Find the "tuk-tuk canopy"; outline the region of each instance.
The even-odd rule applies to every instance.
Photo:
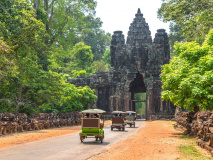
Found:
[[[106,113],[106,111],[99,109],[89,109],[81,111],[81,113],[85,113],[94,114],[102,114]]]
[[[127,111],[124,113],[137,113],[134,111]]]
[[[113,111],[112,114],[122,114],[126,112],[120,111]]]

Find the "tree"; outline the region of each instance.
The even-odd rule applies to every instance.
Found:
[[[1,27],[0,34],[3,38],[1,41],[1,48],[2,52],[1,61],[4,61],[4,67],[2,71],[4,71],[4,78],[0,78],[0,93],[1,101],[0,99],[1,106],[8,106],[2,108],[2,111],[20,111],[20,109],[24,110],[28,110],[29,108],[33,108],[32,111],[39,111],[39,106],[47,102],[47,101],[51,102],[51,99],[54,99],[54,102],[57,103],[57,99],[61,95],[57,93],[60,92],[59,86],[61,85],[56,82],[60,82],[62,76],[55,75],[55,73],[43,71],[41,67],[38,63],[38,53],[39,49],[35,50],[35,45],[40,44],[44,41],[39,37],[44,33],[43,26],[42,22],[41,22],[35,18],[35,12],[29,3],[23,0],[5,0],[0,3],[0,23]],[[45,91],[45,96],[39,96],[39,95]],[[51,86],[57,83],[54,87]]]
[[[86,45],[91,46],[91,49],[94,56],[94,60],[98,60],[102,59],[102,57],[104,53],[106,50],[106,48],[110,46],[111,38],[111,34],[109,33],[105,33],[105,31],[101,29],[102,23],[100,19],[101,18],[94,18],[94,16],[92,15],[87,15],[84,20],[87,25],[88,23],[86,30],[85,28],[80,31],[78,31],[82,33],[77,40],[78,42],[82,41],[85,42]]]
[[[164,21],[167,22],[173,22],[176,24],[181,26],[182,28],[183,34],[185,38],[186,36],[186,41],[194,41],[194,40],[201,44],[204,40],[205,36],[208,32],[213,26],[213,19],[212,15],[213,9],[213,4],[212,0],[186,0],[182,1],[178,0],[162,0],[163,2],[159,10],[158,11],[158,17]]]
[[[90,89],[88,86],[82,87],[76,87],[72,84],[66,84],[66,88],[65,86],[64,91],[65,95],[64,93],[63,105],[61,109],[62,112],[67,112],[80,111],[88,108],[88,105],[90,105],[94,103],[97,97],[98,96],[94,95],[95,91]]]
[[[110,51],[111,50],[107,49],[106,50],[104,53],[103,57],[102,57],[106,64],[109,69],[111,66],[111,58]]]
[[[8,74],[1,83],[1,89],[0,93],[2,98],[1,101],[7,102],[9,105],[14,106],[16,111],[18,111],[21,104],[29,103],[28,98],[24,94],[27,85],[29,80],[29,77],[37,71],[38,67],[36,60],[37,60],[37,56],[33,48],[33,46],[38,42],[38,37],[43,31],[43,24],[35,18],[35,14],[34,10],[28,3],[23,0],[5,0],[0,3],[0,28],[1,26],[0,34],[3,38],[3,40],[12,50],[13,56],[13,62],[15,62],[16,70],[16,74]],[[8,83],[4,83],[5,80]]]
[[[58,1],[52,0],[50,5],[48,0],[44,0],[47,11],[41,9],[42,7],[43,1],[35,0],[33,8],[26,0],[4,0],[0,2],[0,61],[0,112],[5,111],[9,111],[24,112],[29,114],[33,112],[57,112],[66,111],[66,105],[69,109],[69,104],[72,104],[72,110],[79,110],[94,102],[95,97],[94,92],[89,87],[77,88],[73,85],[67,84],[66,80],[69,75],[65,74],[75,67],[76,67],[80,70],[84,68],[88,69],[94,59],[90,47],[78,42],[74,48],[72,44],[68,45],[68,39],[60,39],[64,34],[68,35],[70,30],[70,26],[59,19],[60,10],[64,7],[70,6],[71,11],[67,11],[66,15],[62,15],[61,18],[68,16],[70,16],[73,21],[73,26],[74,30],[78,27],[85,25],[76,25],[84,20],[79,20],[76,24],[74,20],[77,17],[78,13],[72,12],[76,14],[73,20],[71,15],[72,11],[81,12],[94,10],[89,7],[94,7],[93,0],[74,0],[69,4],[67,3],[71,1],[60,0]],[[57,10],[52,11],[47,9],[47,8],[51,6]],[[51,20],[51,14],[57,17],[53,17],[54,25]],[[74,96],[68,94],[71,89],[72,89]],[[72,10],[80,4],[82,8],[76,8],[76,10]],[[65,27],[65,30],[59,30],[60,27]],[[56,41],[52,41],[54,37],[56,37]],[[66,6],[61,5],[66,3]],[[51,27],[55,25],[58,27]],[[74,106],[75,103],[78,107]]]
[[[92,52],[91,47],[86,45],[82,42],[80,42],[76,44],[75,45],[72,50],[72,54],[74,55],[74,60],[76,63],[77,68],[84,70],[87,70],[89,66],[90,66],[93,61],[94,54],[93,56]]]
[[[173,103],[178,106],[183,106],[186,110],[192,111],[195,107],[199,107],[200,110],[212,110],[213,102],[213,87],[212,89],[213,83],[213,53],[212,55],[213,47],[213,30],[211,30],[205,40],[201,47],[197,42],[193,42],[177,43],[175,46],[175,52],[176,56],[171,60],[169,64],[165,64],[162,68],[162,72],[160,76],[161,76],[163,85],[162,87],[163,91],[161,92],[163,100],[169,100]]]
[[[185,36],[184,38],[182,28],[181,26],[174,23],[170,23],[169,30],[170,28],[169,39],[170,49],[171,55],[171,59],[174,55],[174,46],[175,42],[184,42]]]
[[[72,70],[72,78],[83,77],[81,76],[87,77],[88,73],[87,74],[86,70],[79,70],[81,71]]]
[[[137,114],[142,116],[141,117],[141,118],[145,118],[146,114],[146,103],[144,102],[136,102],[135,105]],[[137,100],[146,100],[146,93],[138,93],[134,94],[134,99]]]
[[[37,41],[37,38],[42,31],[43,24],[35,18],[35,14],[34,10],[28,3],[23,0],[4,0],[4,1],[0,3],[0,20],[1,34],[7,44],[11,46],[14,46],[14,51],[18,51],[18,49],[27,47],[35,45]]]
[[[76,43],[76,45],[70,49],[64,49],[61,45],[60,47],[56,47],[55,50],[50,52],[51,54],[51,56],[49,56],[49,61],[52,63],[47,67],[51,70],[55,72],[60,73],[69,74],[70,76],[74,76],[71,74],[74,73],[76,71],[84,70],[87,72],[86,75],[93,73],[92,70],[91,65],[93,61],[93,55],[91,49],[91,47],[86,45],[82,42],[78,42],[80,43]],[[72,72],[72,70],[76,70],[74,71]]]
[[[8,79],[6,77],[10,75],[11,76],[13,74],[17,74],[16,68],[16,64],[14,56],[14,53],[12,48],[6,44],[7,43],[3,41],[1,37],[0,39],[0,81],[4,81],[4,82],[4,83],[8,83],[9,82],[5,81],[4,80]]]
[[[31,0],[31,2],[35,5],[33,5],[37,15],[37,19],[41,20],[44,24],[45,26],[46,32],[49,36],[46,36],[46,41],[45,41],[47,45],[58,44],[63,46],[64,47],[68,47],[73,43],[75,39],[80,33],[78,32],[79,28],[85,28],[87,24],[84,21],[85,14],[90,14],[94,15],[95,13],[96,2],[93,0],[42,0],[44,1],[38,0]]]
[[[108,67],[103,60],[98,60],[100,61],[93,61],[92,66],[94,70],[94,72],[104,72],[109,71],[109,68]]]

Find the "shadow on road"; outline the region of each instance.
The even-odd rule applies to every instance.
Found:
[[[144,119],[138,119],[135,121],[147,121]]]
[[[120,130],[112,130],[112,132],[129,132],[125,130],[126,131]]]
[[[111,143],[109,142],[104,142],[104,140],[102,144],[100,141],[85,141],[80,144],[85,145],[109,145]]]
[[[138,127],[127,127],[125,128],[130,128],[134,129],[135,128],[140,128]]]

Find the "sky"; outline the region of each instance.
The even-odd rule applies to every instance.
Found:
[[[132,23],[136,13],[137,13],[138,8],[140,8],[142,14],[149,26],[150,32],[151,30],[152,39],[154,39],[155,34],[157,31],[157,29],[166,29],[166,32],[169,33],[169,23],[165,23],[161,21],[157,18],[157,12],[158,8],[160,8],[162,1],[160,0],[97,0],[96,15],[96,17],[100,17],[103,23],[102,28],[104,30],[109,33],[113,34],[114,31],[119,30],[123,31],[123,33],[125,37],[125,39],[127,38],[127,34],[129,30],[130,23]]]

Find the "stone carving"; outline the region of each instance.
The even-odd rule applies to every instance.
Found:
[[[175,108],[170,102],[162,102],[160,97],[161,87],[161,80],[159,76],[163,64],[169,63],[170,56],[169,41],[167,34],[164,29],[158,29],[153,42],[152,41],[151,33],[143,15],[139,8],[133,21],[130,25],[126,44],[122,31],[115,31],[112,37],[110,49],[111,53],[111,68],[109,72],[99,72],[87,77],[80,77],[66,80],[68,83],[72,83],[78,86],[83,86],[87,85],[96,90],[96,94],[98,97],[95,107],[105,110],[109,113],[114,110],[135,110],[135,104],[132,100],[134,99],[134,94],[137,93],[146,92],[147,97],[146,104],[146,120],[152,115],[163,115],[174,114]]]
[[[203,148],[204,148],[210,151],[212,156],[213,156],[213,111],[200,111],[196,113],[192,112],[184,112],[180,109],[176,110],[175,119],[177,123],[175,126],[176,127],[182,126],[186,129],[183,133],[191,135],[198,139],[197,144]]]
[[[53,128],[58,127],[69,126],[80,125],[81,123],[81,114],[78,112],[58,113],[59,114],[49,113],[40,113],[38,114],[34,113],[30,115],[29,119],[25,113],[17,113],[13,112],[11,113],[3,112],[5,113],[0,113],[0,136],[8,134],[26,131],[36,130]]]

